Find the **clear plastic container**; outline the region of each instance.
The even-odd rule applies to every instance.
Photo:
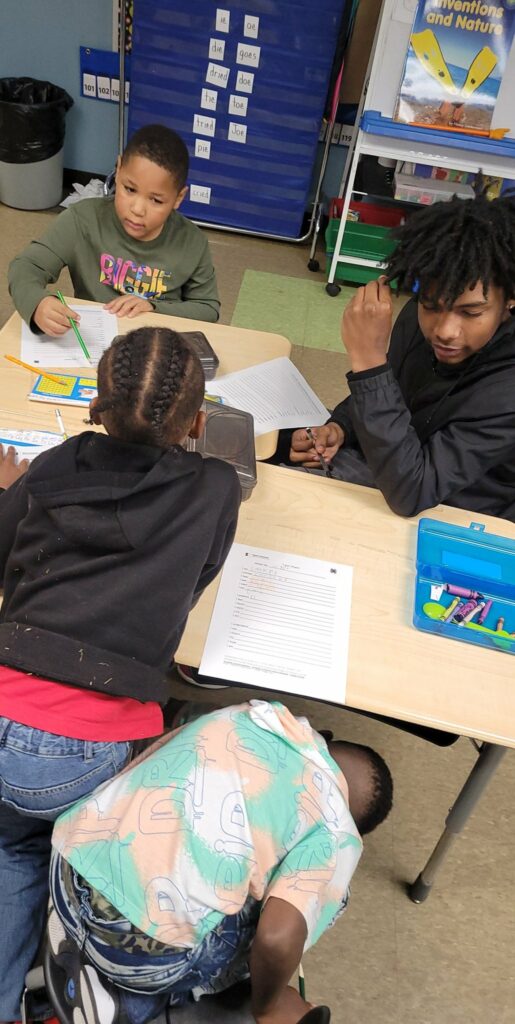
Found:
[[[219,366],[219,360],[205,335],[199,331],[194,331],[190,332],[181,332],[182,335],[194,349],[198,355],[203,368],[206,382],[214,379]]]
[[[242,501],[248,500],[257,482],[253,417],[249,413],[212,401],[205,401],[204,406],[207,416],[205,431],[199,440],[188,438],[187,447],[188,451],[197,451],[204,457],[216,457],[233,465],[237,472],[242,489]]]
[[[415,601],[413,623],[419,629],[447,637],[515,654],[515,614],[515,541],[486,532],[483,524],[473,522],[467,529],[424,517],[419,523],[417,551]],[[471,612],[473,616],[470,621],[465,621]],[[454,616],[461,617],[461,622],[455,621]],[[452,616],[445,621],[445,614]],[[451,604],[458,601],[453,610]]]
[[[460,182],[454,182],[449,180],[429,179],[422,177],[399,173],[395,173],[395,200],[407,201],[427,205],[442,201],[449,201],[455,196],[464,199],[474,199],[474,191],[471,186]]]

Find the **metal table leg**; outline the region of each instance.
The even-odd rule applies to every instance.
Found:
[[[485,742],[481,746],[477,760],[447,817],[444,830],[425,866],[417,878],[408,888],[408,895],[413,902],[419,904],[426,900],[430,892],[437,873],[446,856],[449,849],[463,829],[507,751],[507,748]]]

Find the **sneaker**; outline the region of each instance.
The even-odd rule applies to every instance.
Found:
[[[177,672],[181,679],[187,683],[201,688],[214,690],[230,688],[227,684],[223,684],[211,677],[200,677],[197,670],[190,666],[180,665],[176,662],[175,667]]]

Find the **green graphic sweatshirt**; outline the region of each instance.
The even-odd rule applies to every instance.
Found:
[[[116,215],[113,198],[84,199],[67,209],[56,218],[40,240],[31,242],[12,262],[9,268],[9,290],[16,308],[24,320],[29,324],[38,304],[47,295],[46,286],[57,281],[62,268],[68,266],[76,297],[106,303],[124,294],[137,295],[150,301],[158,313],[213,322],[218,320],[220,307],[214,270],[207,240],[201,230],[177,211],[173,211],[157,238],[147,242],[132,238],[125,232]]]

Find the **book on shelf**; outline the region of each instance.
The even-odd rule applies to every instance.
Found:
[[[486,136],[506,133],[507,129],[492,129],[492,118],[503,74],[505,70],[515,28],[515,6],[512,0],[502,0],[492,3],[487,0],[419,0],[414,18],[403,75],[399,91],[394,119],[401,122],[432,128],[442,128],[457,132],[463,131]]]
[[[97,396],[97,378],[87,375],[74,375],[62,374],[56,371],[53,375],[59,377],[60,383],[47,377],[42,374],[38,376],[32,389],[28,396],[29,400],[49,403],[74,405],[87,408],[92,399]]]

